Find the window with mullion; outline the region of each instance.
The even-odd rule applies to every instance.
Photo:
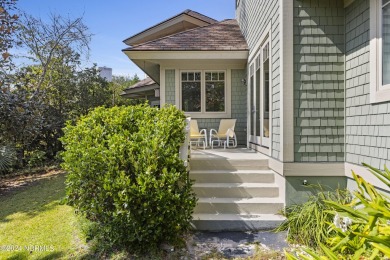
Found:
[[[225,72],[205,72],[205,91],[206,97],[205,101],[206,107],[206,112],[225,112]]]
[[[200,112],[202,111],[201,106],[201,99],[202,101],[201,94],[201,72],[182,72],[181,75],[182,98],[182,110],[186,112]]]

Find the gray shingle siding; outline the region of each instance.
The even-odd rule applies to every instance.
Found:
[[[237,119],[236,126],[235,130],[239,144],[246,145],[247,143],[247,101],[247,87],[242,83],[242,79],[244,79],[246,74],[246,70],[232,70],[231,73],[232,81],[231,79],[232,87],[232,93],[231,98],[232,112],[231,117]]]
[[[165,103],[167,104],[171,104],[175,105],[175,70],[166,70],[165,73]]]
[[[374,104],[370,104],[369,59],[370,48],[369,43],[369,2],[368,0],[357,0],[346,8],[346,110],[346,162],[357,164],[364,162],[378,168],[383,168],[385,164],[390,165],[390,102]]]
[[[344,41],[345,22],[343,1],[335,0],[324,1],[320,0],[294,0],[294,126],[294,136],[295,162],[329,162],[344,161],[344,52]]]
[[[259,0],[241,0],[236,12],[236,17],[239,23],[242,32],[248,44],[250,50],[250,54],[258,50],[254,48],[259,42],[261,37],[269,25],[271,25],[271,38],[272,76],[272,142],[271,146],[272,152],[272,157],[279,159],[280,157],[280,77],[280,8],[278,0],[272,0],[262,1],[259,4]]]

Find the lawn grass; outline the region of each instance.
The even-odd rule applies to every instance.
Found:
[[[0,259],[37,259],[80,258],[88,253],[86,240],[81,230],[80,221],[80,217],[75,215],[72,207],[66,205],[62,205],[61,202],[65,195],[65,174],[58,174],[48,179],[36,181],[34,184],[5,195],[0,195]]]

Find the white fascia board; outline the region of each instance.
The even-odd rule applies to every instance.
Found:
[[[200,59],[209,60],[227,59],[231,60],[233,59],[242,60],[242,59],[246,60],[248,57],[248,51],[245,50],[241,51],[181,51],[183,50],[177,51],[133,51],[129,50],[124,52],[130,59],[134,60],[138,59],[145,60],[196,60]]]
[[[148,41],[155,39],[150,37],[154,35],[162,34],[167,30],[171,28],[176,26],[180,26],[183,22],[187,22],[199,27],[209,25],[209,23],[190,16],[187,14],[182,14],[178,16],[177,16],[159,24],[149,28],[144,31],[124,40],[124,43],[130,46],[144,42],[145,42],[144,38],[145,39],[149,37]]]

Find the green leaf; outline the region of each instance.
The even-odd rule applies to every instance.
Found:
[[[323,258],[320,256],[312,250],[308,248],[305,248],[304,251],[308,254],[315,259],[319,260]],[[300,257],[302,257],[304,259],[310,259],[312,258],[308,258],[306,256],[300,255]],[[304,258],[305,256],[306,258]]]
[[[339,248],[343,246],[349,242],[350,240],[350,236],[348,235],[347,234],[344,238],[333,247],[332,248],[332,249],[330,250],[335,251]]]
[[[364,214],[363,214],[356,210],[347,206],[341,205],[338,203],[331,201],[325,201],[326,204],[333,206],[336,210],[340,210],[346,212],[348,212],[351,216],[363,219],[368,221],[368,216]]]
[[[390,173],[386,166],[385,167],[385,172],[380,171],[380,170],[369,165],[365,163],[363,163],[363,167],[364,166],[370,169],[370,172],[373,174],[380,180],[385,184],[390,187]]]
[[[362,249],[357,250],[353,256],[352,257],[353,260],[360,260],[360,256],[367,250],[364,248],[360,248]]]
[[[377,243],[371,243],[374,247],[381,251],[385,256],[390,257],[390,247],[387,246],[383,244]]]
[[[285,251],[284,250],[285,255],[287,258],[287,260],[300,260],[298,258],[289,253]]]

